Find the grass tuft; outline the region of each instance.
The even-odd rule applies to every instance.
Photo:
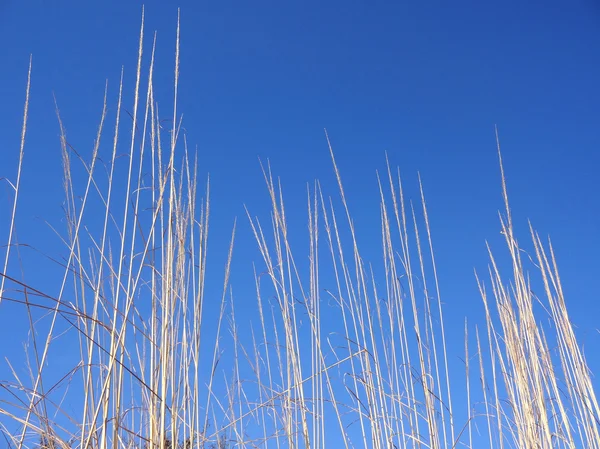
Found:
[[[152,43],[147,74],[143,75],[145,33],[142,18],[129,137],[123,137],[123,73],[120,80],[114,116],[109,118],[107,87],[90,161],[72,149],[56,105],[62,153],[66,227],[57,233],[66,250],[57,292],[18,280],[19,256],[15,256],[18,201],[24,160],[31,73],[29,66],[17,176],[12,183],[13,201],[8,215],[8,235],[0,281],[0,306],[15,302],[26,310],[29,326],[27,380],[8,361],[14,380],[0,382],[0,426],[8,448],[146,449],[262,447],[323,449],[327,447],[404,448],[600,448],[600,409],[585,359],[570,320],[553,249],[529,226],[533,252],[527,260],[514,232],[499,142],[498,152],[505,209],[499,218],[511,264],[501,267],[489,246],[489,273],[476,277],[485,309],[485,330],[465,324],[465,374],[452,372],[432,233],[420,176],[418,205],[405,198],[400,172],[389,166],[379,175],[382,272],[378,272],[361,256],[361,237],[356,230],[330,139],[326,136],[338,189],[341,211],[316,182],[307,192],[308,250],[299,257],[287,218],[281,185],[268,164],[262,167],[272,214],[267,222],[246,213],[261,259],[255,266],[256,318],[241,320],[230,281],[236,231],[234,223],[218,303],[206,292],[210,207],[209,184],[200,198],[197,163],[180,137],[181,123],[177,107],[179,68],[179,21],[177,26],[172,126],[163,128],[153,82],[156,36]],[[78,341],[74,363],[49,372],[47,366],[61,351],[58,341],[66,335]],[[101,157],[105,133],[112,133],[110,156]],[[74,183],[77,159],[86,177],[81,186]],[[543,286],[543,296],[533,294],[532,283]],[[123,138],[126,142],[126,158],[120,157]]]

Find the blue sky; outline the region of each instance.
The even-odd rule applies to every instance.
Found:
[[[486,238],[502,252],[497,212],[502,206],[494,127],[499,128],[511,203],[521,242],[528,246],[527,219],[543,234],[553,239],[572,317],[587,347],[597,344],[600,311],[597,288],[600,211],[598,196],[600,97],[600,4],[594,0],[474,2],[307,1],[203,2],[146,2],[146,30],[158,32],[156,82],[167,102],[171,92],[177,6],[181,6],[181,69],[179,110],[183,115],[188,143],[198,148],[201,174],[210,173],[213,210],[211,244],[217,267],[221,267],[233,218],[241,217],[234,269],[251,274],[250,261],[258,258],[242,205],[267,219],[268,199],[257,158],[268,159],[283,182],[290,219],[296,218],[298,232],[305,231],[305,184],[319,178],[330,194],[335,194],[334,179],[323,129],[328,129],[364,245],[378,244],[379,209],[375,171],[385,169],[385,151],[394,167],[400,165],[409,195],[416,195],[416,171],[423,176],[449,326],[462,333],[464,315],[476,322],[483,314],[472,270],[487,268]],[[109,82],[109,105],[114,107],[121,65],[125,67],[125,82],[133,86],[141,3],[133,1],[76,2],[0,1],[0,175],[13,177],[17,164],[21,117],[29,55],[33,54],[31,104],[19,218],[19,237],[50,253],[56,246],[46,225],[38,217],[60,225],[62,196],[60,149],[52,93],[56,96],[72,145],[90,153],[101,109],[105,81]],[[247,280],[234,270],[233,283]],[[459,337],[455,347],[460,357],[463,343]],[[12,319],[2,311],[0,323]],[[3,187],[2,204],[9,204]],[[34,273],[26,275],[35,284]]]

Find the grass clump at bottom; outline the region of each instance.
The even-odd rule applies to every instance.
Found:
[[[30,321],[30,379],[2,382],[6,397],[0,405],[0,425],[9,448],[220,448],[232,447],[321,448],[329,447],[402,448],[600,448],[600,411],[586,363],[568,315],[554,253],[531,228],[535,276],[545,292],[543,300],[532,293],[530,275],[514,232],[504,175],[502,181],[505,208],[500,220],[512,271],[507,278],[489,249],[490,267],[486,282],[477,277],[485,309],[485,328],[469,339],[465,325],[465,376],[457,376],[450,369],[441,296],[427,210],[422,187],[418,209],[406,200],[400,176],[389,167],[379,178],[383,272],[376,274],[361,256],[360,244],[331,144],[329,148],[339,189],[339,206],[325,196],[318,182],[308,191],[308,265],[300,267],[287,222],[282,192],[269,167],[262,167],[272,208],[268,229],[248,211],[248,219],[262,259],[255,273],[256,321],[241,334],[229,282],[235,233],[233,228],[219,305],[207,304],[206,277],[210,207],[208,183],[204,200],[199,199],[197,165],[180,142],[177,103],[179,68],[179,28],[177,42],[172,128],[162,128],[153,83],[154,45],[146,80],[142,76],[144,29],[142,25],[134,94],[133,119],[124,186],[117,181],[123,86],[121,79],[113,130],[107,130],[107,95],[90,161],[82,162],[87,178],[85,185],[73,185],[74,156],[58,113],[63,157],[66,224],[64,271],[55,295],[19,281],[10,262],[15,258],[17,210],[25,145],[30,77],[28,81],[18,170],[8,222],[9,231],[0,283],[0,300],[23,304]],[[56,350],[53,341],[65,330],[79,339],[77,360],[50,386],[46,365]],[[100,144],[105,133],[113,133],[106,171],[101,170]],[[233,357],[225,361],[223,347],[228,330]],[[39,309],[46,311],[43,335],[34,317]],[[62,407],[63,395],[75,403],[76,415]],[[549,326],[542,328],[536,304],[541,304]],[[213,336],[206,342],[207,325]]]

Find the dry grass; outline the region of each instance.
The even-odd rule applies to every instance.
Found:
[[[272,206],[269,226],[247,213],[262,259],[255,270],[257,321],[238,323],[229,281],[235,234],[234,225],[219,306],[209,318],[212,335],[206,342],[206,271],[210,205],[207,185],[204,200],[199,200],[197,167],[181,140],[176,100],[173,104],[171,129],[162,129],[153,83],[154,45],[151,50],[149,73],[142,77],[144,30],[142,25],[140,40],[125,187],[116,182],[118,146],[122,139],[122,79],[119,87],[111,154],[106,171],[100,170],[100,142],[106,133],[107,95],[104,102],[96,142],[89,162],[81,162],[87,177],[85,185],[73,185],[74,160],[58,110],[64,170],[67,228],[63,240],[67,253],[58,293],[52,296],[17,280],[10,262],[14,260],[16,217],[25,140],[30,83],[28,79],[18,172],[13,188],[14,202],[8,217],[9,232],[0,283],[0,300],[22,303],[30,318],[31,344],[30,378],[4,382],[0,421],[9,448],[35,447],[40,441],[52,448],[167,448],[180,443],[182,447],[367,448],[600,448],[600,411],[586,363],[568,315],[554,253],[532,229],[534,269],[530,275],[514,232],[503,172],[505,208],[500,220],[513,269],[506,277],[491,252],[487,283],[477,277],[485,308],[485,331],[465,332],[465,376],[451,373],[433,245],[423,190],[417,209],[405,198],[399,173],[390,168],[379,178],[383,272],[377,274],[361,256],[360,243],[331,146],[331,157],[339,188],[339,208],[316,184],[307,192],[309,263],[299,266],[288,227],[281,188],[267,165],[263,171]],[[78,364],[62,369],[64,377],[49,386],[45,369],[62,328],[79,339]],[[34,316],[38,308],[46,311],[46,333],[39,334]],[[76,403],[77,416],[63,408],[63,395]],[[543,284],[544,298],[533,296],[531,282]],[[177,43],[174,87],[177,98],[179,49]],[[223,346],[227,338],[232,357],[225,361]],[[541,316],[550,323],[542,329]]]

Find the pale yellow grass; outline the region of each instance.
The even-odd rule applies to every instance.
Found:
[[[206,299],[205,288],[210,207],[207,183],[204,199],[199,199],[197,165],[181,143],[177,100],[179,69],[179,26],[177,38],[172,125],[167,131],[161,127],[153,82],[154,49],[152,45],[148,75],[143,80],[144,30],[141,26],[124,195],[116,190],[115,174],[122,131],[123,77],[119,85],[113,131],[106,129],[108,93],[105,97],[96,139],[89,163],[82,163],[87,177],[86,185],[74,186],[72,156],[59,112],[67,225],[64,241],[67,255],[57,295],[51,296],[17,280],[14,250],[31,78],[29,69],[19,160],[8,222],[8,233],[0,285],[0,301],[21,302],[30,316],[32,357],[29,380],[22,380],[14,369],[15,380],[2,386],[15,401],[0,403],[1,422],[7,443],[13,448],[36,447],[40,441],[53,448],[166,448],[178,444],[190,449],[207,447],[344,448],[600,448],[599,409],[589,371],[569,318],[554,253],[532,229],[533,272],[529,273],[515,235],[503,170],[501,179],[505,206],[500,222],[510,258],[509,275],[497,264],[490,247],[488,281],[477,278],[485,309],[485,340],[478,329],[465,325],[465,375],[458,376],[449,369],[449,355],[433,240],[422,185],[417,209],[405,197],[399,173],[388,168],[379,178],[383,273],[375,273],[361,255],[360,242],[331,144],[330,150],[340,198],[330,200],[317,183],[309,189],[307,199],[309,249],[300,267],[288,225],[281,187],[268,166],[262,168],[272,209],[268,228],[248,210],[248,220],[262,258],[255,271],[257,315],[250,332],[241,337],[229,281],[234,248],[235,225],[232,233],[220,302],[210,320],[215,334],[205,340]],[[57,385],[45,385],[45,370],[61,322],[79,337],[79,361]],[[80,405],[81,414],[65,416],[56,392],[63,390]],[[111,154],[106,173],[99,169],[101,138],[112,131]],[[38,335],[32,309],[46,308],[47,333]],[[226,343],[232,355],[225,375],[220,369]],[[530,287],[532,279],[544,288],[544,298],[534,297]],[[541,303],[547,326],[543,328],[537,307]]]

